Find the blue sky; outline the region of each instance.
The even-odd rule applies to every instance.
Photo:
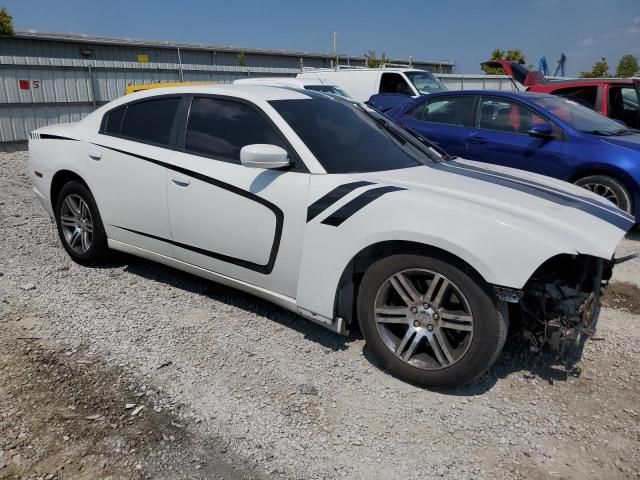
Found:
[[[434,1],[406,0],[393,2],[376,0],[270,1],[248,0],[181,0],[127,0],[0,0],[13,16],[16,28],[165,40],[310,51],[329,51],[331,47],[331,31],[338,31],[338,51],[360,56],[370,49],[395,57],[455,61],[459,73],[479,72],[479,63],[488,57],[494,48],[521,48],[527,56],[528,61],[537,66],[540,56],[545,55],[552,70],[561,51],[568,55],[567,74],[576,75],[604,56],[613,71],[622,54],[631,53],[640,58],[640,0],[446,0]]]

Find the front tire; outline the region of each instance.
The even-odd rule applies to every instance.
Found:
[[[99,212],[93,196],[88,188],[83,184],[72,180],[63,186],[56,200],[55,215],[58,232],[64,248],[72,259],[76,262],[83,265],[90,265],[104,262],[108,255],[108,249],[107,238]]]
[[[501,352],[507,333],[507,321],[496,297],[488,293],[486,284],[462,266],[456,266],[435,257],[416,255],[393,255],[377,261],[364,274],[358,294],[358,316],[362,332],[370,350],[389,372],[406,381],[419,385],[436,388],[458,387],[476,378],[490,368]]]
[[[631,195],[628,190],[621,182],[616,179],[606,175],[592,175],[576,180],[574,184],[593,192],[603,197],[611,202],[619,208],[630,214],[633,214],[633,203]]]

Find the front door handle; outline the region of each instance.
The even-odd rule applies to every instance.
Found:
[[[172,178],[172,182],[178,186],[183,187],[185,187],[189,185],[190,181],[189,177],[182,175],[173,175]]]
[[[486,138],[477,136],[470,136],[468,139],[469,143],[478,144],[482,144],[487,143],[488,140]]]
[[[94,150],[90,150],[88,154],[91,159],[96,160],[100,160],[102,155],[102,153],[100,150],[92,149]]]

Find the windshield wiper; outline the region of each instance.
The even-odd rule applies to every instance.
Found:
[[[410,133],[423,144],[433,149],[441,155],[445,161],[452,160],[458,157],[450,155],[435,143],[430,141],[423,136],[417,131],[410,127],[402,126],[406,131]]]
[[[633,131],[629,129],[625,128],[624,128],[612,133],[612,135],[619,136],[633,134]]]
[[[614,133],[609,131],[597,130],[592,130],[590,131],[582,131],[585,133],[601,136],[610,136],[614,135]]]

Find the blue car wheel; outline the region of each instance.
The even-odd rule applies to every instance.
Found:
[[[575,184],[593,192],[607,199],[626,212],[632,214],[633,212],[633,204],[631,196],[626,187],[619,181],[611,177],[604,175],[591,175],[575,181]]]

